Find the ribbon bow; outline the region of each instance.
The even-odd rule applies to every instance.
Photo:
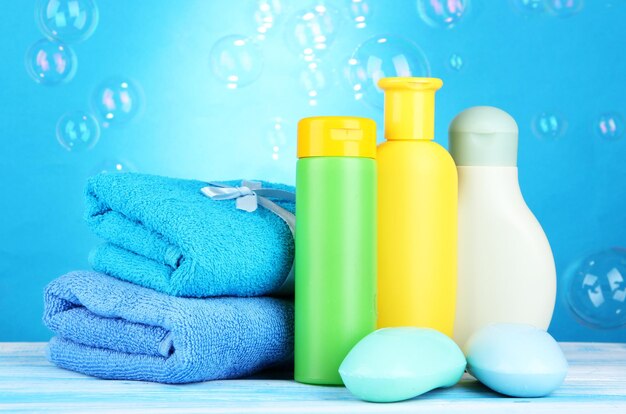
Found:
[[[259,205],[271,211],[283,220],[288,226],[295,239],[295,215],[267,198],[269,197],[285,201],[295,202],[295,194],[288,191],[270,188],[263,188],[260,182],[249,181],[243,180],[240,186],[228,186],[218,183],[211,182],[208,186],[201,188],[201,192],[206,196],[214,200],[228,200],[235,199],[237,209],[248,212],[252,212],[256,211]],[[286,295],[292,293],[294,289],[294,266],[293,263],[291,269],[282,286],[278,289],[277,293]]]

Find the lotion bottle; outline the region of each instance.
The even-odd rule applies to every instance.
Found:
[[[386,141],[378,146],[377,154],[378,176],[378,328],[408,326],[433,328],[451,337],[453,332],[457,269],[457,172],[452,158],[444,148],[434,141],[434,110],[435,93],[442,85],[442,80],[434,78],[384,78],[378,83],[385,93],[384,117]]]
[[[551,319],[556,297],[556,271],[550,245],[539,223],[524,201],[519,185],[517,164],[518,128],[514,119],[504,111],[494,107],[480,106],[465,110],[455,117],[449,128],[449,149],[457,165],[459,181],[459,205],[458,284],[454,340],[462,347],[472,334],[484,326],[493,323],[526,323],[546,331]]]
[[[364,118],[331,116],[306,118],[298,123],[298,153],[296,187],[297,208],[296,215],[295,306],[295,380],[303,383],[327,385],[342,385],[342,380],[338,371],[340,364],[354,345],[376,328],[376,128],[374,120]]]

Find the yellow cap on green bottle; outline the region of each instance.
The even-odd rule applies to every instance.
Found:
[[[306,117],[298,122],[298,147],[297,152],[298,158],[332,156],[376,158],[376,125],[374,121],[368,118],[336,116]]]
[[[434,140],[434,117],[435,107],[434,103],[435,93],[443,84],[442,80],[437,78],[403,77],[395,77],[393,78],[384,78],[379,81],[378,85],[385,93],[384,115],[385,131],[385,139],[390,140]]]

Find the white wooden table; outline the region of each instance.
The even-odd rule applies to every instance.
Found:
[[[283,374],[270,374],[252,379],[208,382],[183,385],[168,385],[144,382],[100,380],[57,368],[45,359],[45,343],[0,343],[0,412],[149,412],[153,413],[170,412],[182,413],[193,412],[326,412],[420,412],[429,413],[448,412],[468,414],[473,413],[595,413],[602,414],[615,413],[626,414],[626,344],[563,343],[562,347],[570,364],[570,369],[564,385],[549,397],[535,399],[503,397],[488,390],[467,375],[455,387],[433,391],[417,398],[402,403],[384,404],[365,403],[356,399],[343,387],[308,386],[296,383]]]

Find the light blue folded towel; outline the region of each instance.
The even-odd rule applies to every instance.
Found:
[[[107,379],[142,380],[169,383],[182,383],[242,377],[291,358],[293,351],[293,306],[290,301],[268,297],[248,298],[234,298],[230,297],[201,299],[173,297],[96,272],[76,271],[65,275],[51,282],[46,289],[44,299],[44,323],[58,335],[49,343],[49,359],[60,367]]]
[[[94,251],[90,259],[95,270],[172,295],[189,297],[226,296],[260,296],[275,292],[282,285],[290,271],[294,255],[293,236],[284,221],[266,208],[259,208],[252,213],[235,208],[235,200],[212,200],[199,191],[208,183],[141,174],[128,173],[124,174],[101,174],[89,179],[86,191],[87,223],[94,232],[108,242]],[[262,182],[263,187],[294,191],[293,187]],[[276,201],[279,205],[292,212],[296,209],[294,203]],[[239,186],[240,182],[228,182]]]

